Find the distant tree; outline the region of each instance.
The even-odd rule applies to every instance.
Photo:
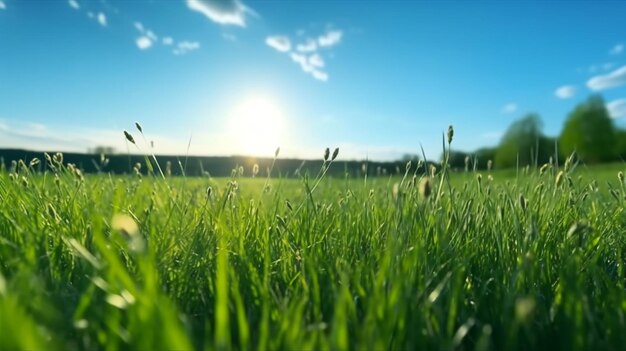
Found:
[[[466,158],[468,158],[467,160],[469,161],[473,159],[469,153],[467,153],[459,151],[451,151],[449,155],[448,165],[454,170],[464,170],[465,166]],[[469,166],[470,169],[472,169],[472,166]]]
[[[409,161],[416,162],[420,159],[420,156],[416,154],[412,154],[406,153],[404,154],[403,154],[400,160],[401,162],[405,163]]]
[[[566,121],[560,137],[560,143],[563,154],[562,156],[566,156],[575,151],[580,159],[589,163],[596,163],[610,161],[615,159],[617,155],[617,141],[615,128],[603,101],[602,97],[595,95],[590,97],[587,101],[577,106],[569,115]]]
[[[503,137],[496,151],[495,158],[495,165],[500,168],[505,168],[538,164],[546,162],[553,153],[554,147],[550,139],[542,134],[542,123],[540,117],[536,114],[529,114],[519,120],[514,122],[509,128]]]
[[[111,155],[115,154],[115,150],[113,147],[107,146],[97,146],[92,149],[90,149],[89,148],[88,153],[95,154],[100,154]]]
[[[476,165],[478,169],[487,169],[487,165],[489,161],[494,162],[497,150],[497,147],[486,147],[477,150],[474,154],[476,161]]]
[[[626,130],[622,129],[617,129],[616,131],[617,147],[618,157],[619,155],[620,160],[625,161],[626,161]]]

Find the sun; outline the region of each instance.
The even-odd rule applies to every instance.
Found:
[[[236,152],[254,156],[265,156],[272,155],[284,140],[285,117],[280,105],[271,97],[260,94],[254,94],[242,100],[232,111],[229,117],[229,134],[235,148]]]

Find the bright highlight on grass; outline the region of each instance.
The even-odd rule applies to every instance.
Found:
[[[247,97],[237,104],[228,116],[228,132],[229,138],[234,144],[236,151],[242,154],[249,155],[268,156],[272,154],[277,146],[283,145],[285,141],[286,125],[285,115],[283,110],[278,101],[271,97],[261,94],[255,94]]]

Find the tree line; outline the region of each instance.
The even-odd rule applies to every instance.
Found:
[[[486,168],[489,160],[493,161],[494,166],[501,169],[508,168],[540,165],[551,162],[557,162],[574,153],[580,161],[591,164],[626,160],[626,130],[616,127],[610,116],[602,96],[592,95],[584,102],[578,105],[568,114],[560,135],[553,137],[545,135],[542,130],[543,125],[539,115],[531,113],[512,123],[501,139],[498,145],[493,148],[483,148],[471,153],[452,151],[450,155],[450,164],[452,168],[460,169],[468,167],[482,169]]]
[[[60,157],[65,165],[71,164],[83,173],[122,174],[129,174],[137,176],[147,175],[149,173],[148,161],[153,168],[153,172],[160,173],[156,168],[157,163],[165,176],[183,176],[228,177],[235,171],[244,176],[267,177],[270,172],[272,177],[299,177],[308,174],[314,177],[326,163],[321,156],[319,160],[311,160],[236,156],[215,157],[211,156],[183,156],[155,155],[153,160],[152,155],[93,153],[77,153],[49,154],[42,152],[12,149],[0,149],[0,172],[14,172],[19,171],[20,167],[29,167],[36,172],[42,172],[49,169],[50,159]],[[382,176],[401,175],[405,173],[426,172],[431,166],[438,167],[432,162],[411,161],[401,160],[386,162],[364,161],[352,160],[354,161],[334,161],[327,171],[327,175],[335,177],[345,177]]]

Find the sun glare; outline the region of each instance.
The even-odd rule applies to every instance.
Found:
[[[237,152],[247,155],[264,156],[273,155],[274,151],[284,140],[284,128],[285,124],[283,112],[278,104],[271,97],[260,95],[253,95],[243,100],[235,107],[230,116],[229,121],[229,134]]]

